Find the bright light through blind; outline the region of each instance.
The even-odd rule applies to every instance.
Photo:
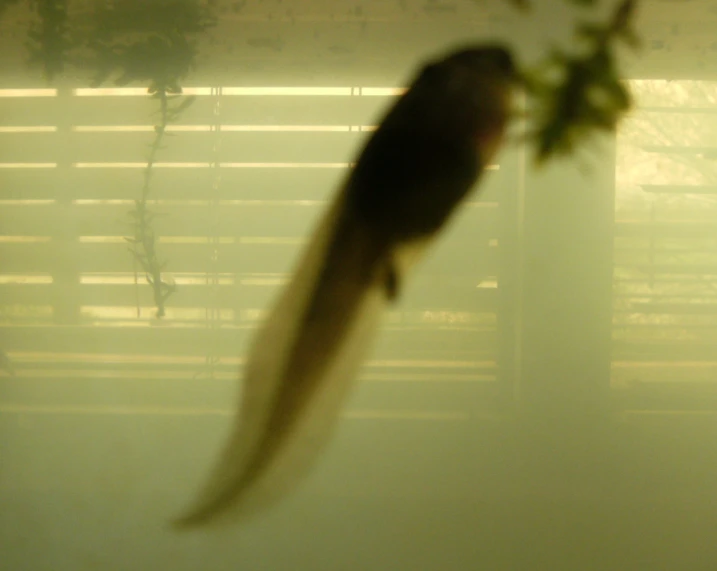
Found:
[[[649,397],[649,407],[678,406],[675,394],[713,385],[717,369],[717,296],[715,292],[715,229],[717,225],[717,186],[712,184],[717,173],[710,155],[715,149],[717,82],[669,80],[640,80],[629,82],[638,104],[637,110],[622,124],[617,141],[615,252],[613,314],[614,359],[612,380],[615,387]],[[661,404],[659,394],[664,390],[667,396]]]
[[[21,378],[67,378],[67,367],[58,365],[63,354],[75,378],[233,378],[242,362],[244,346],[280,287],[285,284],[294,261],[314,224],[386,105],[405,89],[372,87],[199,87],[184,90],[197,98],[167,130],[167,136],[157,156],[148,205],[159,213],[154,223],[159,256],[167,262],[165,278],[178,289],[168,300],[166,318],[157,321],[151,290],[129,253],[124,237],[132,234],[128,212],[140,194],[158,104],[142,88],[76,89],[67,94],[52,89],[0,90],[0,253],[0,327],[4,346]],[[407,292],[405,301],[388,315],[382,341],[361,376],[364,380],[380,382],[418,381],[478,387],[495,378],[495,201],[472,199]],[[462,400],[460,388],[455,394],[457,408]]]

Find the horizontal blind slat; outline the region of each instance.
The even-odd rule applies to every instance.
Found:
[[[183,356],[201,356],[207,354],[207,348],[211,347],[212,355],[241,356],[256,326],[216,331],[203,326],[189,327],[121,327],[99,326],[71,327],[9,327],[0,325],[0,334],[6,351],[32,351],[62,353],[106,353],[110,351],[126,354],[148,355],[159,354]],[[495,331],[488,329],[441,329],[435,326],[430,328],[396,329],[386,329],[381,332],[379,345],[373,359],[412,359],[417,360],[443,357],[449,359],[474,360],[491,353],[495,342]]]

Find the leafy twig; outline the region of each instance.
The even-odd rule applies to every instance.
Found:
[[[115,74],[115,84],[122,86],[137,81],[149,84],[148,92],[160,102],[160,121],[155,127],[155,135],[148,157],[141,194],[130,214],[134,231],[132,237],[127,238],[134,258],[135,270],[141,267],[152,290],[158,318],[165,316],[165,302],[176,289],[174,285],[162,277],[167,262],[160,262],[156,247],[157,239],[152,225],[157,215],[148,205],[156,157],[163,143],[167,127],[195,99],[186,97],[178,106],[170,107],[169,99],[182,93],[180,82],[193,66],[197,53],[189,37],[204,30],[216,22],[212,14],[213,5],[211,1],[203,7],[199,0],[108,0],[99,6],[95,16],[95,27],[85,43],[94,55],[91,64],[96,71],[91,86],[96,87]]]
[[[153,34],[143,40],[131,44],[119,43],[109,43],[97,40],[93,44],[97,57],[97,73],[92,83],[93,86],[101,85],[117,68],[121,74],[114,82],[121,87],[133,81],[150,82],[150,93],[164,91],[174,94],[182,92],[178,81],[188,73],[196,56],[196,50],[183,35],[177,32],[170,32],[166,34]]]
[[[588,23],[578,25],[576,35],[591,48],[583,55],[571,54],[557,48],[553,49],[547,59],[535,69],[523,73],[527,91],[533,102],[532,111],[537,125],[533,133],[527,135],[535,141],[535,158],[537,163],[543,163],[549,156],[572,153],[579,142],[585,139],[596,130],[613,131],[620,120],[631,107],[632,101],[630,94],[617,72],[612,43],[619,38],[635,48],[639,43],[631,28],[631,22],[636,0],[623,0],[608,23],[603,25]],[[558,79],[550,79],[551,74],[557,75]]]
[[[2,16],[7,8],[14,4],[18,4],[19,0],[0,0],[0,17]]]
[[[33,22],[28,33],[27,47],[30,54],[29,64],[42,66],[44,75],[47,81],[52,81],[58,74],[63,73],[68,50],[73,46],[68,36],[68,0],[33,0],[31,4],[41,20],[38,22]]]
[[[166,88],[153,91],[153,97],[160,100],[160,122],[155,127],[155,137],[150,149],[147,165],[144,171],[144,179],[140,198],[135,201],[135,208],[128,213],[133,218],[134,234],[132,238],[125,238],[130,244],[130,248],[135,260],[144,271],[147,281],[152,288],[155,304],[157,308],[157,317],[162,318],[165,314],[165,302],[176,290],[175,285],[163,279],[162,274],[168,262],[160,262],[156,248],[156,237],[152,224],[158,214],[149,209],[148,205],[153,169],[158,151],[161,149],[168,124],[177,118],[180,113],[193,102],[194,98],[187,98],[174,108],[169,107],[169,98],[173,95]]]

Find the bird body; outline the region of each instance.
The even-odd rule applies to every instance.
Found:
[[[405,278],[482,173],[500,145],[509,116],[510,93],[515,71],[507,50],[492,46],[464,49],[423,67],[405,94],[390,109],[362,151],[354,167],[314,233],[291,278],[251,345],[244,378],[240,409],[229,440],[215,470],[194,508],[175,523],[180,528],[213,522],[234,521],[271,505],[291,490],[314,463],[329,440],[356,373],[372,344],[385,307],[400,296]]]

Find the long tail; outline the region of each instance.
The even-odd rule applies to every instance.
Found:
[[[350,385],[374,337],[387,299],[395,298],[409,268],[468,190],[499,145],[508,119],[509,87],[513,72],[509,54],[502,47],[461,51],[422,70],[408,93],[382,121],[382,126],[363,151],[352,175],[317,229],[288,286],[253,342],[246,368],[240,410],[224,453],[194,508],[174,523],[178,527],[238,520],[280,499],[301,480],[329,439]]]
[[[377,331],[380,319],[387,302],[387,272],[404,271],[409,259],[381,259],[382,252],[371,246],[371,235],[343,215],[344,192],[325,215],[305,252],[292,278],[253,343],[246,368],[240,410],[229,441],[217,466],[195,505],[186,515],[175,521],[175,527],[183,528],[210,523],[232,523],[273,504],[299,483],[329,440],[348,391]],[[393,263],[405,265],[397,269]]]

